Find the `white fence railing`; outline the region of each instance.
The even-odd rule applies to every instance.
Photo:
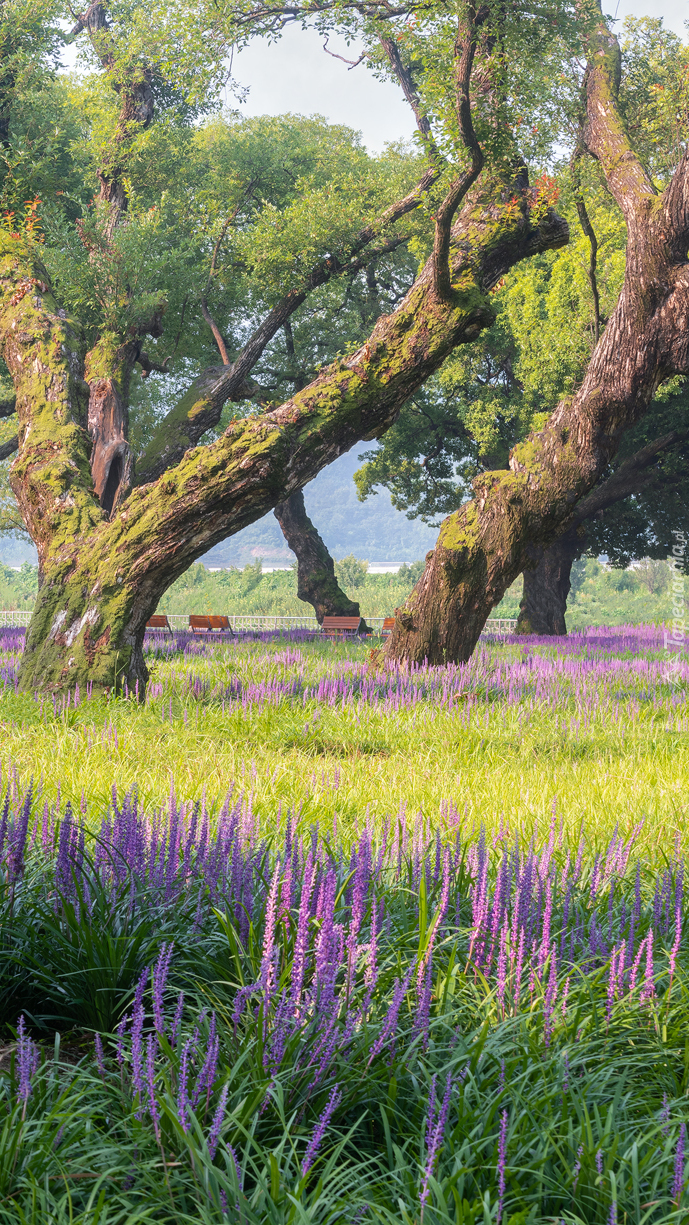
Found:
[[[263,631],[301,628],[318,632],[319,624],[315,616],[301,615],[269,615],[247,614],[229,614],[229,621],[233,631],[250,630]],[[492,618],[487,621],[484,629],[484,633],[507,634],[514,632],[517,623],[516,618]],[[171,629],[181,631],[187,629],[189,624],[189,614],[167,614]],[[374,616],[364,615],[364,620],[373,630],[381,630],[385,619],[383,616]]]
[[[272,615],[230,614],[229,619],[233,630],[256,630],[260,631],[301,628],[318,631],[319,625],[315,616],[298,615],[290,616]],[[32,614],[31,610],[0,610],[0,627],[17,627],[28,626]],[[507,634],[514,632],[517,619],[491,618],[486,623],[484,631],[488,633]],[[168,620],[172,629],[181,631],[189,628],[189,614],[168,614]],[[385,618],[381,616],[366,616],[365,620],[372,629],[381,630]]]
[[[32,615],[32,610],[0,610],[0,626],[28,626]]]

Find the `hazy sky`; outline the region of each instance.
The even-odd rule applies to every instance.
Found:
[[[341,122],[360,130],[368,147],[378,152],[386,142],[411,135],[413,126],[409,110],[396,86],[378,83],[362,64],[350,71],[345,64],[324,52],[321,39],[315,33],[293,28],[287,30],[278,44],[268,44],[258,40],[234,59],[233,74],[238,83],[249,88],[248,100],[238,108],[246,115],[290,112],[305,114],[320,113],[332,122]],[[628,15],[662,15],[668,27],[686,37],[684,22],[687,18],[686,0],[664,0],[658,5],[648,0],[608,0],[605,10],[621,19]],[[329,49],[353,59],[357,56],[341,41],[331,40]]]

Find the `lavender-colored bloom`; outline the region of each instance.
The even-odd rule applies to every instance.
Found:
[[[647,937],[646,952],[646,958],[644,982],[640,995],[641,1003],[650,1001],[655,995],[654,979],[653,972],[653,931],[649,930]]]
[[[433,1081],[431,1107],[433,1113],[432,1126],[427,1125],[426,1134],[426,1163],[424,1171],[424,1178],[420,1198],[422,1210],[428,1197],[430,1179],[433,1174],[438,1155],[438,1151],[446,1128],[450,1099],[453,1086],[452,1075],[448,1074],[443,1101],[436,1120],[434,1116],[435,1106],[435,1081]],[[429,1112],[429,1125],[431,1122],[431,1116]]]
[[[216,1021],[214,1012],[211,1017],[208,1040],[204,1062],[197,1078],[191,1103],[193,1109],[195,1109],[204,1091],[206,1092],[206,1105],[208,1103],[217,1072],[217,1064],[219,1052],[219,1039],[216,1033]]]
[[[686,1140],[686,1124],[682,1123],[679,1134],[675,1153],[672,1192],[672,1199],[674,1204],[679,1208],[684,1188],[684,1171]]]
[[[37,1069],[39,1061],[39,1053],[38,1048],[32,1040],[26,1033],[23,1013],[19,1018],[18,1025],[18,1035],[16,1053],[17,1081],[17,1096],[24,1104],[25,1110],[28,1099],[32,1092],[32,1079]]]
[[[102,1076],[104,1076],[106,1072],[104,1058],[104,1054],[101,1036],[99,1033],[96,1033],[94,1039],[94,1043],[96,1058],[99,1070]]]
[[[274,958],[275,930],[277,919],[278,898],[281,880],[281,867],[278,861],[275,867],[268,897],[266,909],[263,949],[260,978],[267,1004],[270,998],[274,969]]]
[[[228,1096],[229,1092],[229,1084],[225,1083],[221,1092],[218,1104],[211,1125],[208,1138],[208,1149],[211,1160],[214,1159],[218,1144]],[[232,1154],[236,1164],[236,1159],[233,1152]],[[237,1166],[238,1178],[239,1176],[239,1171]]]
[[[138,1006],[135,1011],[132,1022],[131,1037],[132,1081],[139,1102],[136,1112],[136,1117],[141,1118],[144,1093],[143,1052],[143,1035],[144,1011],[142,1006]]]
[[[152,1004],[155,1027],[159,1034],[164,1034],[165,1030],[164,1007],[164,994],[172,956],[174,948],[174,942],[167,945],[162,943],[157,963],[152,974]]]
[[[148,1110],[154,1125],[156,1140],[160,1144],[160,1112],[155,1085],[155,1056],[157,1044],[157,1037],[150,1033],[147,1038],[146,1051],[146,1084],[148,1099]]]
[[[132,1012],[134,1016],[137,1011],[142,1008],[144,995],[150,972],[150,968],[146,967],[140,976],[135,991]]]
[[[515,1011],[518,1009],[521,995],[521,985],[523,969],[524,949],[525,932],[523,926],[520,931],[516,969],[515,975],[514,998],[514,1007]]]
[[[603,1171],[603,1155],[601,1149],[597,1149],[595,1155],[596,1167],[599,1175],[602,1175]]]
[[[504,1001],[506,986],[507,964],[507,955],[506,948],[508,933],[508,926],[506,920],[501,929],[497,968],[497,995],[500,1011],[500,1015],[504,1017]]]
[[[334,1085],[323,1112],[315,1127],[302,1162],[302,1175],[306,1175],[313,1164],[324,1135],[333,1114],[341,1100],[341,1093],[338,1085]]]
[[[505,1188],[506,1148],[508,1121],[508,1112],[505,1108],[501,1113],[500,1131],[499,1135],[497,1172],[498,1176],[498,1202],[497,1225],[501,1225],[504,1203]]]
[[[183,1047],[180,1062],[178,1085],[177,1104],[178,1116],[184,1132],[188,1132],[190,1124],[189,1120],[190,1106],[188,1091],[188,1062],[191,1043],[187,1041]]]
[[[409,987],[414,967],[412,963],[403,981],[396,979],[393,991],[393,998],[383,1023],[379,1036],[371,1049],[367,1065],[368,1066],[384,1046],[388,1039],[394,1036],[397,1026],[400,1008]]]
[[[316,874],[316,866],[309,857],[305,871],[299,909],[291,975],[291,986],[292,1008],[295,1016],[299,1016],[302,989],[305,972],[310,918],[310,905]]]

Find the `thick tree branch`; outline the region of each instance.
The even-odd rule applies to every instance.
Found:
[[[582,135],[584,147],[599,161],[611,192],[628,222],[636,222],[645,214],[657,192],[627,136],[617,105],[621,66],[621,55],[617,39],[608,29],[601,14],[592,37],[591,51],[584,83],[586,118]],[[599,0],[596,6],[601,13]]]
[[[471,76],[477,45],[478,31],[488,15],[488,7],[484,5],[478,10],[470,4],[466,21],[459,20],[455,51],[454,70],[457,120],[462,143],[470,159],[469,167],[460,177],[454,180],[448,193],[436,212],[434,243],[432,258],[434,289],[437,298],[448,300],[452,290],[449,262],[449,252],[451,228],[457,209],[483,168],[484,158],[474,130],[471,112],[470,92]]]
[[[16,396],[13,396],[0,400],[0,418],[3,419],[8,418],[16,413]]]
[[[17,451],[19,443],[18,436],[14,436],[13,438],[0,445],[0,461],[4,460]]]
[[[676,430],[652,441],[622,463],[616,471],[578,504],[572,519],[572,525],[576,526],[612,505],[636,493],[649,481],[653,479],[652,469],[659,455],[686,441],[689,436],[689,430],[683,431]]]
[[[242,393],[247,377],[276,333],[306,299],[313,289],[328,282],[335,274],[352,275],[366,266],[368,262],[394,250],[407,240],[406,236],[396,236],[343,265],[333,257],[319,263],[301,287],[288,292],[260,324],[231,366],[209,368],[198,377],[182,399],[156,428],[147,448],[137,462],[135,483],[139,485],[149,483],[180,461],[185,452],[196,444],[205,432],[216,425],[226,402],[244,398]]]

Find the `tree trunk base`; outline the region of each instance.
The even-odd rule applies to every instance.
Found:
[[[567,632],[565,617],[568,597],[571,586],[570,576],[573,562],[581,550],[582,542],[575,530],[569,530],[547,549],[537,549],[537,566],[523,571],[524,587],[516,629],[516,634],[542,636],[565,636]]]
[[[325,616],[360,616],[360,605],[350,599],[340,587],[335,576],[334,562],[318,532],[306,513],[302,489],[298,490],[286,501],[276,506],[274,512],[288,545],[297,557],[298,598],[313,605],[318,622],[322,624]],[[361,632],[370,632],[362,619]]]

